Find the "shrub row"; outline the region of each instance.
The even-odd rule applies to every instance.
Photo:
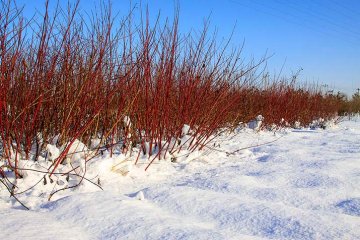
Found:
[[[1,0],[0,17],[0,138],[1,148],[0,157],[21,177],[17,170],[18,160],[22,158],[37,160],[49,143],[62,147],[62,152],[54,162],[50,172],[54,171],[64,160],[72,144],[78,139],[90,147],[92,140],[99,139],[98,146],[108,145],[111,152],[112,143],[120,143],[125,154],[135,146],[139,148],[153,160],[186,147],[190,151],[203,148],[221,129],[235,127],[241,122],[247,122],[259,114],[264,115],[266,124],[280,123],[282,118],[291,123],[299,121],[305,124],[318,117],[328,118],[334,115],[339,107],[339,101],[329,96],[325,96],[316,88],[297,87],[292,79],[262,84],[260,66],[266,59],[244,63],[241,57],[241,49],[229,51],[228,43],[218,45],[215,35],[208,33],[208,27],[206,23],[200,35],[180,35],[177,15],[171,23],[150,25],[148,14],[142,14],[139,27],[133,20],[133,11],[122,19],[114,18],[110,6],[102,8],[101,13],[85,19],[78,12],[78,2],[65,10],[56,8],[51,15],[46,1],[46,10],[41,19],[26,21],[13,1]],[[180,141],[187,134],[192,136],[185,143]],[[184,124],[190,126],[191,133],[184,131]]]

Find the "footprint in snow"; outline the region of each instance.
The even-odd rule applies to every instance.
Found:
[[[139,191],[134,193],[128,194],[126,194],[128,197],[136,199],[141,201],[145,200],[144,192],[141,190]]]
[[[340,203],[336,204],[336,207],[341,209],[343,213],[354,216],[356,216],[360,217],[360,198],[351,198],[353,199],[349,199],[339,202]]]
[[[268,162],[270,160],[270,156],[269,155],[266,155],[262,156],[258,158],[258,162]]]
[[[338,180],[325,175],[315,174],[305,174],[301,176],[300,176],[292,182],[292,185],[297,188],[306,188],[325,187],[334,187],[338,186]]]

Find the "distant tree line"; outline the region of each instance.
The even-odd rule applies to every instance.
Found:
[[[360,111],[360,96],[359,91],[352,95],[351,99],[348,99],[346,95],[343,93],[339,92],[335,95],[333,96],[335,97],[341,102],[341,106],[339,110],[339,114],[342,115],[348,113],[359,113]]]

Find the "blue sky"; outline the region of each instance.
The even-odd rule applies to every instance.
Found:
[[[234,46],[241,45],[245,39],[244,58],[260,58],[266,52],[270,55],[275,54],[269,59],[268,68],[271,73],[279,72],[284,64],[283,74],[288,75],[302,68],[300,79],[305,82],[327,84],[329,90],[341,91],[350,95],[355,92],[355,88],[360,88],[360,0],[354,0],[229,0],[178,0],[180,8],[180,32],[199,31],[203,25],[204,20],[210,16],[212,29],[217,28],[219,41],[223,38],[229,37],[235,26],[231,44]],[[159,10],[163,19],[167,17],[171,18],[174,14],[174,7],[177,1],[169,0],[143,0],[141,5],[149,7],[150,16],[154,21]],[[25,5],[25,16],[31,16],[37,8],[40,12],[44,5],[42,0],[16,0],[19,6]],[[129,0],[113,0],[113,10],[123,15],[127,13],[129,8]],[[88,0],[82,0],[80,6],[83,11],[89,11],[100,1]],[[132,5],[139,4],[138,0],[132,0]]]

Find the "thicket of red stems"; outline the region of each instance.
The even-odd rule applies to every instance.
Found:
[[[309,87],[305,85],[301,86],[297,86],[293,81],[280,80],[282,81],[276,81],[261,88],[252,88],[248,89],[239,107],[244,108],[242,119],[246,119],[245,123],[258,114],[265,116],[265,125],[269,126],[273,124],[280,125],[286,122],[292,125],[297,121],[301,123],[304,127],[317,118],[323,118],[327,119],[336,116],[341,107],[341,100],[335,96],[322,94],[321,89],[315,86]]]
[[[78,12],[78,3],[65,10],[57,8],[50,12],[46,2],[46,12],[29,21],[24,19],[20,10],[15,7],[14,1],[1,0],[0,19],[0,127],[1,157],[14,169],[18,178],[17,165],[20,158],[36,160],[46,144],[58,136],[57,145],[63,146],[63,153],[55,161],[52,171],[63,161],[71,144],[78,138],[87,145],[94,138],[100,138],[103,144],[121,142],[125,151],[135,146],[145,150],[144,143],[148,144],[150,149],[148,154],[160,158],[160,152],[171,152],[175,150],[170,141],[181,138],[184,123],[191,127],[193,137],[186,147],[190,150],[201,149],[221,129],[234,127],[253,118],[259,114],[264,115],[266,124],[277,123],[283,118],[290,122],[298,120],[305,124],[317,117],[329,117],[337,111],[337,102],[314,89],[302,89],[285,80],[265,86],[258,81],[258,67],[265,59],[244,63],[240,55],[242,48],[230,51],[227,43],[218,45],[215,35],[208,34],[207,23],[200,34],[179,35],[177,15],[171,23],[150,25],[148,15],[141,17],[140,23],[135,23],[132,11],[123,19],[114,18],[110,7],[103,7],[101,12],[86,19]],[[131,125],[123,120],[130,117]]]

